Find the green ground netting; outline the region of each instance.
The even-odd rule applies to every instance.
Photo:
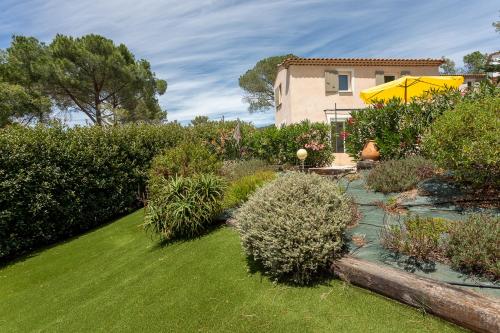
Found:
[[[478,284],[491,286],[495,284],[485,280],[469,277],[452,269],[447,265],[439,263],[430,263],[426,264],[416,263],[406,256],[396,257],[393,253],[386,250],[380,245],[379,234],[385,223],[391,224],[398,223],[398,219],[405,219],[397,215],[388,214],[373,202],[386,200],[395,194],[386,195],[366,189],[364,178],[349,181],[345,176],[338,181],[347,188],[347,193],[352,196],[358,205],[362,215],[358,225],[348,231],[348,236],[357,235],[364,236],[366,243],[363,247],[359,248],[352,243],[348,246],[353,256],[374,262],[385,264],[436,280],[455,283]],[[403,206],[408,209],[410,214],[418,214],[424,216],[439,217],[454,220],[463,220],[469,214],[480,209],[469,209],[465,210],[448,203],[448,198],[456,193],[457,189],[450,185],[430,181],[421,185],[426,191],[436,194],[429,196],[417,196],[413,199],[407,199],[403,201]],[[500,289],[469,287],[462,287],[472,289],[480,292],[500,297]],[[496,214],[500,213],[500,209],[481,209],[481,211]],[[367,174],[361,172],[362,176]]]

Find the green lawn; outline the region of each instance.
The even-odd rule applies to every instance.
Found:
[[[45,250],[31,257],[0,269],[0,332],[58,331],[71,332],[121,331],[236,332],[416,332],[445,332],[460,331],[457,327],[408,307],[336,280],[326,285],[304,288],[276,285],[257,274],[249,274],[236,232],[229,228],[222,227],[199,239],[171,244],[161,247],[138,226],[142,220],[142,211],[138,211],[115,222],[70,241]]]

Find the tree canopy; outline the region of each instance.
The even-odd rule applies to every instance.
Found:
[[[267,111],[274,108],[274,91],[273,87],[277,74],[277,66],[287,58],[296,57],[295,55],[291,54],[269,57],[258,61],[253,68],[248,70],[245,74],[241,75],[239,79],[239,85],[244,91],[244,95],[243,100],[250,105],[248,109],[250,112],[263,111]]]
[[[38,64],[33,59],[41,59],[40,49],[36,47],[37,43],[35,39],[17,37],[12,41],[22,40],[23,43],[21,47],[14,49],[0,50],[0,127],[10,124],[14,122],[29,123],[35,121],[46,121],[51,111],[51,102],[49,98],[43,91],[43,87],[40,85],[41,79],[36,73]],[[25,54],[32,54],[31,58],[25,58]]]
[[[464,64],[465,68],[464,69],[466,73],[482,73],[485,71],[486,61],[487,63],[488,54],[484,53],[484,54],[479,51],[475,51],[471,53],[464,56],[463,59]]]
[[[58,34],[48,46],[31,37],[14,36],[11,45],[6,51],[5,61],[3,63],[4,81],[21,86],[30,93],[36,92],[45,98],[49,98],[57,108],[66,111],[84,113],[92,123],[99,125],[114,124],[135,121],[159,121],[165,119],[166,113],[158,103],[157,96],[165,93],[167,86],[166,81],[157,79],[151,69],[150,63],[145,60],[136,60],[134,56],[124,44],[115,45],[113,41],[104,37],[92,34],[77,38]]]
[[[443,56],[442,59],[444,62],[440,67],[440,72],[444,74],[456,74],[457,72],[456,68],[455,67],[455,62],[452,60]]]

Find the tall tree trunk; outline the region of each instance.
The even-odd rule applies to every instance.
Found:
[[[102,117],[100,107],[100,103],[96,103],[95,109],[95,113],[96,123],[98,126],[102,126]]]
[[[98,126],[102,126],[102,116],[100,108],[101,101],[100,98],[100,91],[96,81],[94,77],[94,84],[95,104],[95,113],[96,123]]]

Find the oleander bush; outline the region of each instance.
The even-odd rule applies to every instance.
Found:
[[[495,280],[500,280],[500,217],[483,214],[475,214],[470,216],[466,221],[459,222],[451,228],[447,254],[454,268],[470,274],[480,275]]]
[[[249,257],[264,269],[264,273],[277,280],[288,281],[297,284],[307,284],[312,282],[323,272],[327,270],[333,259],[340,256],[343,251],[345,227],[353,220],[349,199],[338,185],[334,182],[318,175],[293,172],[287,172],[257,190],[237,211],[235,215],[235,223],[240,234],[243,248]]]
[[[489,186],[500,187],[500,152],[498,148],[500,144],[500,87],[497,94],[478,98],[468,98],[457,104],[454,109],[447,111],[433,123],[428,133],[424,136],[423,145],[425,154],[441,167],[451,171],[458,181],[478,187]]]
[[[276,173],[272,171],[258,171],[258,172],[241,177],[231,182],[228,187],[224,199],[224,208],[232,208],[242,204],[243,203],[248,200],[249,196],[257,190],[261,186],[267,182],[271,181],[276,177]]]
[[[351,117],[347,122],[345,135],[346,149],[351,156],[358,158],[361,151],[368,140],[375,140],[383,160],[399,159],[418,154],[421,150],[421,137],[438,116],[451,108],[461,97],[457,89],[444,92],[431,92],[420,98],[415,98],[406,105],[402,100],[395,98],[385,102],[375,103],[367,108],[351,112]]]
[[[17,255],[35,248],[73,235],[103,223],[140,205],[139,197],[144,189],[147,178],[147,171],[154,156],[164,149],[174,146],[182,139],[184,131],[179,124],[157,125],[130,125],[115,127],[84,127],[66,128],[56,124],[49,126],[24,127],[20,126],[11,126],[0,130],[0,258]]]
[[[186,129],[193,141],[200,142],[221,160],[231,160],[244,158],[247,159],[252,157],[252,153],[249,147],[251,141],[256,130],[255,126],[251,123],[240,121],[214,121],[202,116],[197,116]],[[236,138],[238,133],[236,129],[239,125],[239,142]]]
[[[403,223],[394,225],[387,225],[382,231],[380,235],[381,242],[384,247],[398,253],[404,254],[419,260],[442,260],[445,258],[447,243],[447,239],[445,235],[450,229],[454,222],[442,218],[424,217],[417,215],[406,218]]]
[[[467,103],[480,106],[483,100],[488,100],[499,96],[500,89],[486,79],[479,87],[462,92],[456,89],[450,89],[443,91],[429,91],[420,97],[414,98],[406,104],[401,100],[396,98],[383,102],[377,102],[364,109],[352,111],[351,116],[347,123],[346,130],[344,134],[347,152],[357,159],[367,140],[375,140],[383,160],[398,159],[421,154],[423,137],[435,121],[441,118],[444,113],[450,113],[458,104]],[[435,135],[439,137],[440,133]]]
[[[407,191],[415,188],[420,181],[432,177],[435,168],[432,162],[420,156],[414,156],[404,159],[383,161],[370,171],[370,172],[367,176],[366,183],[372,190],[385,193]]]
[[[270,165],[265,161],[257,159],[250,159],[248,160],[230,160],[224,161],[220,172],[223,177],[230,181],[233,181],[241,178],[247,176],[263,171],[273,171],[274,167]]]
[[[218,176],[211,174],[198,174],[191,177],[176,176],[172,178],[158,177],[153,177],[149,184],[149,195],[146,210],[144,225],[145,229],[159,235],[164,239],[169,239],[181,237],[190,237],[198,235],[204,231],[212,224],[215,217],[221,212],[225,186],[224,180]]]
[[[177,176],[187,177],[195,174],[210,173],[218,173],[222,164],[214,153],[210,152],[209,149],[199,143],[190,140],[182,142],[178,145],[169,149],[155,157],[152,163],[151,172],[152,176],[162,176],[166,178]]]
[[[368,140],[375,140],[382,160],[399,159],[420,153],[421,147],[421,138],[432,122],[455,102],[457,92],[452,91],[444,94],[433,94],[431,98],[415,99],[405,105],[403,101],[396,98],[383,103],[377,103],[364,109],[351,111],[351,118],[347,121],[345,136],[347,152],[355,158],[359,158],[359,154]]]
[[[308,156],[304,163],[308,166],[312,166],[316,167],[328,165],[332,162],[334,149],[331,144],[331,129],[330,125],[322,123],[313,123],[306,121],[288,125],[278,128],[273,126],[258,130],[254,133],[250,144],[250,148],[254,157],[260,159],[264,160],[271,164],[283,164],[298,165],[299,161],[296,155],[297,150],[304,147],[308,152]]]

